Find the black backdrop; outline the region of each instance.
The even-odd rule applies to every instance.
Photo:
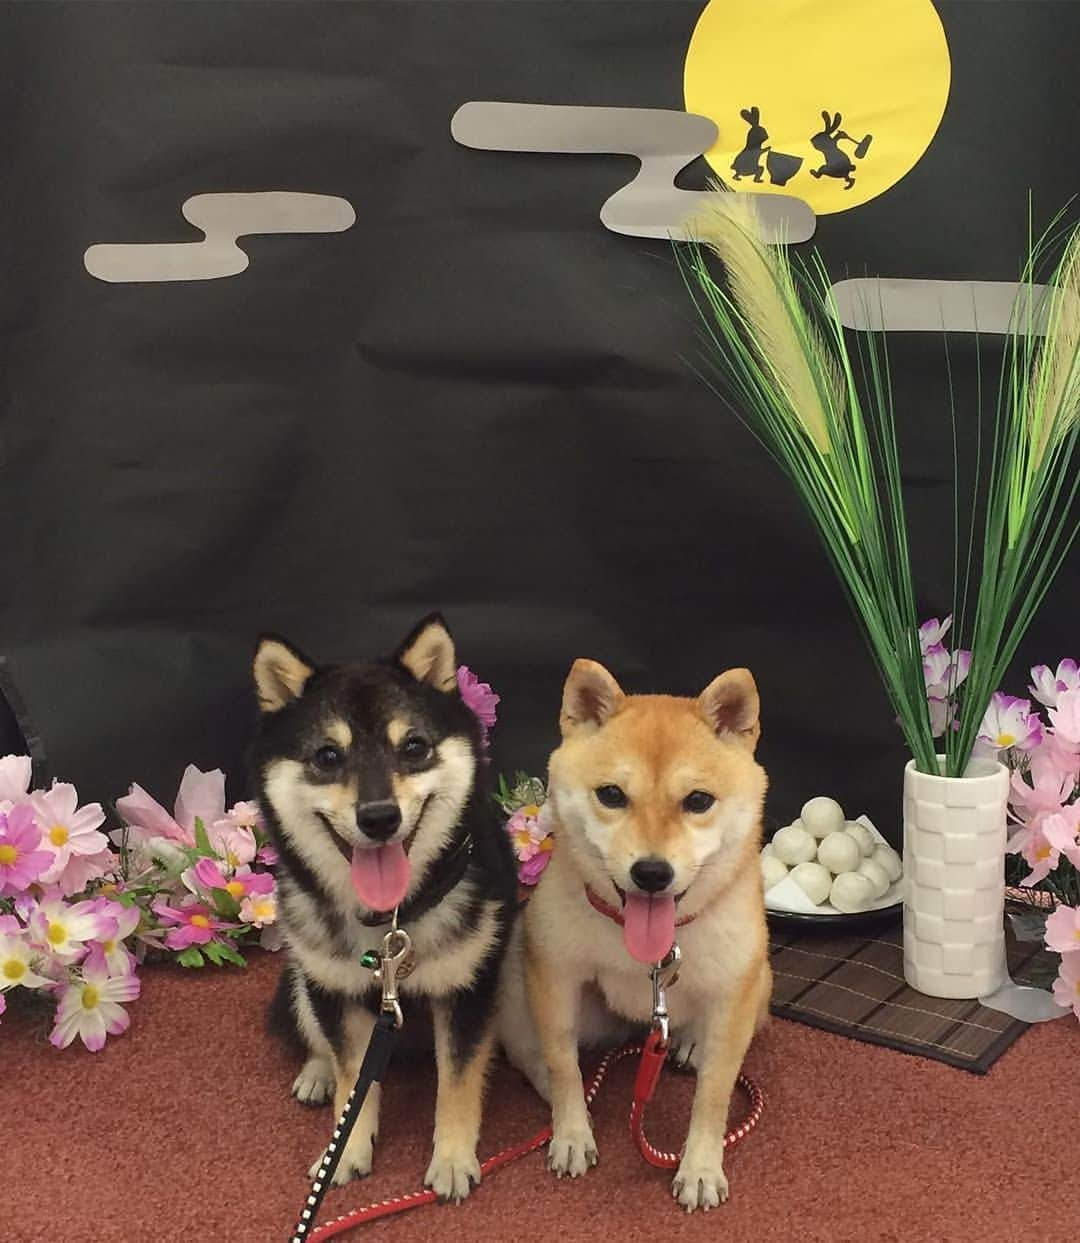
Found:
[[[577,654],[603,659],[630,689],[693,692],[729,664],[749,664],[761,683],[774,824],[815,792],[833,793],[895,833],[903,748],[842,596],[790,491],[747,434],[686,369],[693,321],[666,243],[614,236],[599,225],[599,205],[634,172],[629,158],[492,154],[458,148],[448,134],[452,112],[469,98],[680,108],[683,57],[701,2],[398,3],[355,4],[22,4],[0,8],[3,279],[0,283],[1,491],[7,537],[0,633],[9,695],[36,750],[39,776],[76,780],[84,798],[112,799],[133,779],[169,796],[186,761],[238,774],[251,715],[246,673],[254,634],[274,628],[321,657],[380,652],[432,606],[446,611],[464,658],[504,695],[498,739],[501,766],[540,766],[554,738],[561,679]],[[1043,222],[1077,189],[1075,50],[1080,44],[1080,4],[941,2],[954,67],[950,101],[939,135],[913,172],[877,201],[819,222],[816,241],[834,273],[1013,280],[1027,231],[1027,190]],[[85,273],[81,254],[92,242],[194,240],[178,209],[192,193],[290,188],[347,197],[358,223],[341,235],[249,238],[250,270],[229,280],[106,285]],[[947,611],[950,451],[940,337],[898,336],[892,345],[924,615]],[[1074,554],[1021,653],[1012,687],[1021,691],[1025,665],[1076,652],[1080,570]],[[950,342],[965,436],[973,429],[973,342]],[[988,380],[999,350],[983,342]],[[701,161],[681,184],[704,185]]]

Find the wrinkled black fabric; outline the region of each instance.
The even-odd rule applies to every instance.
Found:
[[[326,659],[387,650],[431,607],[445,610],[466,661],[502,693],[499,763],[538,769],[554,740],[561,682],[574,656],[604,660],[630,689],[696,692],[727,665],[749,665],[761,684],[771,823],[788,821],[806,796],[831,792],[896,836],[903,745],[841,592],[789,487],[752,439],[691,372],[695,321],[667,244],[612,235],[598,223],[600,204],[634,172],[630,158],[498,154],[461,149],[449,138],[450,115],[469,98],[680,108],[683,55],[700,3],[396,3],[390,4],[40,4],[0,8],[3,275],[0,285],[0,382],[3,386],[2,492],[7,558],[0,622],[6,686],[39,760],[37,776],[74,779],[85,798],[113,799],[134,779],[169,799],[186,761],[239,774],[251,714],[247,667],[256,633],[273,629]],[[941,3],[953,59],[952,95],[939,135],[915,170],[875,202],[820,221],[816,241],[834,274],[1014,279],[1026,241],[1029,187],[1042,223],[1077,189],[1074,68],[1080,5]],[[109,285],[87,276],[81,254],[93,242],[194,240],[179,208],[195,192],[298,189],[348,197],[359,219],[342,235],[249,238],[250,269],[236,278],[192,283]],[[929,333],[891,342],[923,615],[950,609],[951,451],[942,340]],[[1026,665],[1076,652],[1079,572],[1074,554],[1019,655],[1009,689],[1023,693]],[[975,344],[950,340],[962,440],[973,442]],[[1001,343],[982,342],[988,414]],[[704,185],[701,162],[681,181]]]

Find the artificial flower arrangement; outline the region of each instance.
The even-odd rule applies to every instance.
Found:
[[[1042,664],[1031,669],[1030,695],[1047,711],[1048,724],[1028,699],[995,691],[977,732],[974,752],[997,756],[1010,770],[1006,874],[1010,887],[1007,893],[1015,915],[1020,912],[1025,918],[1013,919],[1014,931],[1025,940],[1041,940],[1049,952],[1061,956],[1051,990],[1056,1001],[1080,1018],[1080,670],[1075,660],[1066,657],[1054,669]],[[931,619],[919,628],[927,695],[935,738],[946,732],[955,714],[955,691],[965,680],[972,656],[966,651],[949,652],[943,641],[953,619]]]
[[[980,418],[973,423],[974,491],[962,504],[958,421],[949,386],[953,465],[952,610],[961,653],[952,658],[930,631],[920,632],[888,353],[883,334],[845,332],[828,270],[815,252],[806,261],[763,241],[752,194],[714,193],[689,230],[698,239],[675,256],[702,324],[706,363],[733,409],[794,485],[850,602],[912,757],[903,773],[905,841],[904,976],[910,986],[937,997],[979,999],[1007,1007],[1015,992],[1005,967],[1004,925],[986,917],[995,905],[1004,913],[1005,883],[986,889],[983,878],[1005,843],[1010,773],[978,743],[987,714],[1016,709],[994,696],[1080,527],[1075,510],[1080,477],[1080,228],[1058,229],[1060,218],[1029,249],[1006,341],[989,450],[983,448]],[[1036,270],[1064,242],[1044,288],[1035,284]],[[723,262],[723,279],[714,277],[709,256]]]
[[[0,1015],[6,1010],[8,995],[19,989],[55,1007],[50,1043],[64,1049],[78,1037],[93,1052],[127,1029],[131,1018],[123,1007],[140,996],[139,968],[146,961],[171,960],[186,968],[246,963],[241,949],[257,944],[266,949],[279,948],[274,848],[268,843],[258,805],[248,801],[226,807],[225,774],[187,766],[171,814],[137,783],[115,805],[120,828],[105,833],[106,812],[98,802],[80,807],[75,786],[55,781],[49,790],[31,790],[31,759],[25,755],[0,758]],[[500,698],[464,666],[457,673],[462,698],[480,720],[485,748]]]
[[[241,802],[226,810],[224,773],[186,768],[172,816],[137,784],[116,804],[123,826],[109,835],[102,831],[107,816],[99,802],[80,807],[75,786],[57,781],[47,790],[32,790],[30,757],[9,755],[0,760],[0,1014],[6,1007],[8,994],[19,988],[55,1005],[51,1044],[63,1049],[77,1037],[93,1052],[127,1029],[130,1019],[123,1006],[140,996],[139,966],[148,959],[171,957],[184,966],[246,962],[237,947],[257,939],[274,947],[276,908],[272,848],[267,845],[256,805]]]
[[[546,800],[548,795],[543,780],[518,771],[509,783],[501,776],[495,798],[507,818],[506,826],[518,863],[518,881],[525,891],[536,884],[550,859],[554,844]]]

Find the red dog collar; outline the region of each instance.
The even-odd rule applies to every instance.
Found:
[[[625,921],[622,912],[609,904],[597,895],[587,884],[584,891],[587,899],[594,909],[620,926],[624,925]],[[693,922],[697,915],[691,914],[676,920],[675,927],[681,927]]]

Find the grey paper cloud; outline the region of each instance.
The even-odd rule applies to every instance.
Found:
[[[678,172],[712,146],[719,135],[715,123],[706,117],[681,111],[660,109],[548,105],[474,100],[459,107],[451,121],[451,135],[461,145],[475,149],[514,152],[569,154],[631,154],[642,162],[638,175],[604,202],[599,216],[606,229],[629,236],[686,240],[685,224],[712,192],[680,190],[673,183]],[[815,215],[807,203],[791,195],[756,195],[764,241],[796,243],[808,240],[815,231]]]
[[[91,245],[84,254],[84,265],[89,274],[101,280],[115,283],[189,281],[225,278],[243,272],[251,260],[236,242],[242,236],[277,234],[326,233],[345,231],[356,222],[355,210],[347,200],[336,196],[280,191],[252,193],[221,193],[196,195],[185,201],[180,210],[186,220],[205,234],[205,241],[182,243],[106,243]]]
[[[1029,317],[1019,300],[1024,286],[1016,282],[964,281],[882,278],[858,278],[840,281],[832,286],[838,318],[845,327],[866,331],[906,331],[1008,333],[1014,318],[1025,334],[1046,335],[1046,285],[1029,286],[1034,300]]]

